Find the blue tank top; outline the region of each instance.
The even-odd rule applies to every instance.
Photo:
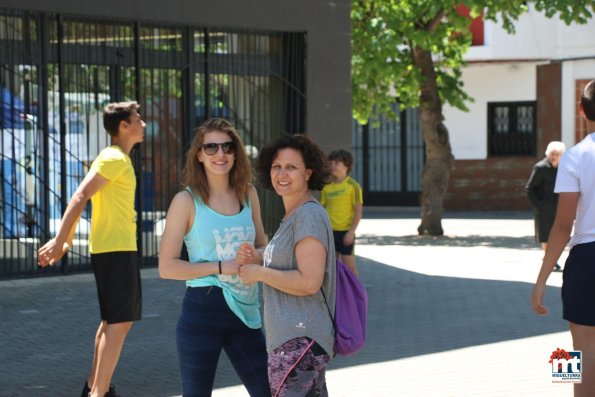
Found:
[[[229,216],[218,213],[209,207],[192,192],[190,188],[185,188],[193,195],[196,213],[193,224],[190,230],[184,237],[184,241],[187,247],[190,263],[226,261],[235,258],[239,245],[244,242],[255,243],[255,231],[250,203],[246,201],[243,208],[238,214]],[[261,327],[261,318],[259,309],[258,284],[247,285],[242,282],[238,275],[210,275],[186,281],[187,287],[195,287],[216,286],[221,288],[226,301],[231,310],[250,328],[257,329]]]

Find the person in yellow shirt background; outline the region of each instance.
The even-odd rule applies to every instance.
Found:
[[[355,243],[355,232],[362,217],[363,207],[363,197],[362,190],[358,182],[349,176],[354,163],[352,154],[345,150],[338,150],[330,153],[329,158],[332,169],[332,182],[326,185],[321,192],[321,203],[326,210],[330,219],[334,235],[336,255],[357,275],[359,275],[356,267],[354,251]]]

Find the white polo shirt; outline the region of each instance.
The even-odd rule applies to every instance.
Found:
[[[554,190],[556,193],[575,192],[580,192],[579,196],[573,235],[569,243],[570,247],[579,244],[589,243],[595,241],[595,131],[586,137],[580,142],[566,151],[563,155],[558,166],[557,176]]]

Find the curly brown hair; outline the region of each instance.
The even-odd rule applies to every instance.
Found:
[[[210,194],[207,177],[203,164],[198,161],[198,154],[202,147],[205,135],[210,132],[222,132],[227,134],[231,139],[234,145],[234,164],[229,174],[229,185],[233,188],[240,202],[249,201],[249,192],[251,187],[252,177],[252,171],[251,164],[246,154],[243,143],[236,129],[229,121],[219,118],[215,118],[207,120],[195,130],[195,136],[186,155],[186,162],[182,172],[182,184],[192,189],[194,193],[198,195],[203,202],[207,202]]]
[[[306,169],[312,170],[312,173],[308,181],[308,188],[311,190],[321,190],[329,182],[331,174],[329,162],[322,151],[310,138],[303,134],[287,134],[263,147],[256,163],[256,170],[259,182],[261,186],[267,189],[274,190],[271,180],[270,173],[272,164],[280,150],[289,148],[300,152],[305,164]]]

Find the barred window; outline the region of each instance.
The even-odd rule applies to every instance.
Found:
[[[488,103],[488,152],[489,156],[534,156],[536,152],[536,101],[526,101],[524,102],[500,102]]]
[[[235,125],[245,144],[259,148],[286,132],[304,132],[307,118],[306,73],[306,33],[147,23],[135,20],[117,20],[28,12],[0,7],[0,278],[38,274],[34,248],[55,234],[61,215],[92,161],[102,148],[110,144],[109,135],[103,131],[102,108],[110,101],[139,100],[143,120],[147,123],[146,138],[131,154],[138,179],[136,201],[138,250],[143,253],[143,266],[156,265],[158,248],[169,202],[180,188],[181,169],[196,126],[209,117],[226,117]],[[87,208],[83,213],[69,254],[53,272],[86,270],[90,268],[87,240],[90,213]],[[264,227],[272,235],[283,213],[282,204],[274,192],[260,191]]]

